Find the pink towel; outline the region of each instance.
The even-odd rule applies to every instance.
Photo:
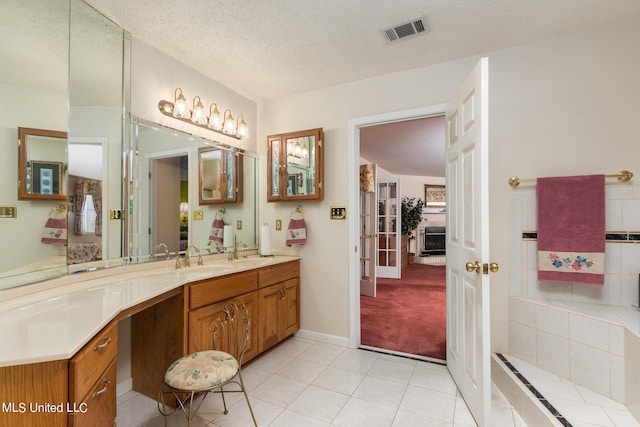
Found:
[[[66,210],[59,211],[61,210],[54,209],[50,213],[45,225],[41,238],[41,243],[46,244],[54,244],[67,245],[67,214]]]
[[[537,219],[538,225],[537,246],[538,280],[545,281],[579,283],[595,285],[604,285],[605,230],[604,175],[537,178]]]
[[[306,224],[304,219],[295,219],[291,218],[289,222],[288,229],[288,238],[286,241],[286,246],[299,245],[303,245],[306,243],[307,239]]]
[[[225,226],[223,219],[215,218],[212,224],[211,233],[209,237],[209,240],[217,242],[223,245],[224,224]]]

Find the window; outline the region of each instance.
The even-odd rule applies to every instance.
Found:
[[[91,234],[95,234],[96,217],[97,217],[92,195],[88,194],[84,196],[84,201],[82,213],[82,224],[81,231],[83,235]]]

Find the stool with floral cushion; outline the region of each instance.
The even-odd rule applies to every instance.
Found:
[[[158,401],[158,407],[161,414],[167,416],[173,414],[177,409],[181,409],[186,416],[190,427],[193,418],[207,396],[211,393],[221,393],[224,409],[224,415],[228,413],[224,393],[242,392],[245,397],[253,423],[257,427],[257,423],[244,384],[241,373],[242,358],[246,350],[249,339],[250,323],[247,309],[242,301],[238,300],[226,304],[223,311],[219,317],[209,322],[208,326],[213,335],[213,349],[195,352],[179,359],[170,365],[165,374]],[[223,387],[231,383],[236,384],[240,389],[223,390]]]

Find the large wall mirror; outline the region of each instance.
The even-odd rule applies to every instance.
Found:
[[[134,167],[128,187],[133,204],[131,208],[132,216],[129,229],[128,257],[134,263],[173,258],[193,245],[203,254],[223,250],[216,242],[218,228],[226,226],[236,243],[243,242],[251,249],[257,249],[258,210],[256,189],[258,168],[257,155],[194,135],[171,129],[132,116],[131,121],[132,151],[136,157],[131,163]]]
[[[122,147],[124,95],[129,92],[123,71],[128,67],[129,35],[81,0],[4,0],[3,15],[9,17],[0,27],[0,36],[4,42],[0,48],[3,65],[0,69],[0,109],[0,144],[7,149],[0,160],[0,176],[6,185],[0,186],[0,205],[15,207],[16,217],[0,219],[0,233],[11,246],[0,258],[0,289],[33,283],[77,271],[122,263],[122,221],[108,220],[108,210],[122,208]],[[67,224],[65,232],[56,233],[51,225]],[[81,199],[76,195],[78,186],[84,188]],[[85,167],[98,158],[97,166]],[[18,180],[20,185],[8,185]]]

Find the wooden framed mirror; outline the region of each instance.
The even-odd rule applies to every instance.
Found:
[[[66,181],[65,177],[67,160],[66,150],[67,146],[67,132],[49,130],[18,127],[18,200],[36,200],[67,201]]]
[[[324,197],[323,190],[323,174],[324,170],[323,157],[323,132],[322,128],[313,129],[268,136],[267,140],[268,146],[268,164],[267,201],[309,200],[322,201]]]
[[[198,149],[199,201],[200,205],[242,202],[242,162],[238,162],[238,156],[236,150],[232,148],[214,147],[202,147]]]

